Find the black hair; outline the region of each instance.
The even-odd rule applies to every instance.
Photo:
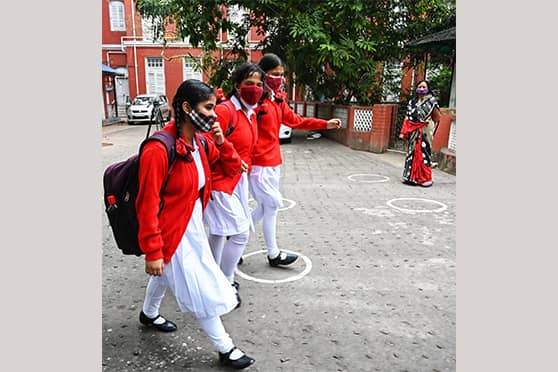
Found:
[[[278,66],[284,66],[284,64],[280,58],[275,54],[271,53],[266,53],[260,60],[258,64],[261,69],[266,73],[271,70],[277,67]]]
[[[265,73],[257,64],[245,62],[237,66],[234,70],[231,75],[232,89],[227,95],[228,98],[230,98],[234,95],[236,91],[235,84],[240,84],[244,80],[256,73],[260,74],[262,83],[264,79]]]
[[[416,85],[417,88],[418,86],[419,85],[424,82],[425,83],[426,83],[428,90],[429,93],[431,93],[430,83],[426,80],[425,79],[418,81]]]
[[[266,73],[271,70],[279,66],[285,66],[281,59],[275,54],[271,53],[267,53],[259,60],[258,66]],[[262,103],[265,98],[269,97],[269,91],[265,90],[259,102]]]
[[[174,117],[177,130],[177,137],[181,137],[180,130],[180,126],[186,119],[182,106],[183,102],[188,102],[193,109],[198,103],[209,100],[211,97],[216,95],[212,87],[202,81],[195,79],[187,79],[178,87],[173,99],[172,105],[174,113]]]
[[[418,81],[415,86],[415,90],[411,99],[409,102],[409,103],[413,104],[417,103],[419,99],[419,95],[416,92],[416,87],[422,83],[425,82],[428,88],[428,94],[431,94],[432,96],[432,90],[431,92],[430,84],[427,80],[423,79],[422,80]]]

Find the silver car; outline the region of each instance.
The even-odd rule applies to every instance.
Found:
[[[171,118],[171,112],[166,95],[147,94],[137,95],[132,102],[128,104],[127,115],[129,124],[138,123],[150,123],[156,121],[156,107],[161,111],[163,121],[169,121]]]
[[[284,124],[281,124],[279,134],[279,138],[281,143],[289,143],[291,142],[292,132],[292,128],[289,127]]]

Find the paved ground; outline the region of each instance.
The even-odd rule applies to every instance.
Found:
[[[296,251],[306,256],[287,269],[269,268],[262,253],[251,254],[239,268],[256,281],[237,275],[243,302],[241,307],[223,317],[225,326],[238,346],[258,360],[248,371],[398,371],[455,371],[456,267],[456,177],[433,169],[434,186],[428,189],[400,184],[404,155],[397,153],[374,154],[354,150],[325,138],[306,140],[304,131],[296,131],[291,144],[282,144],[283,160],[281,188],[287,208],[279,213],[278,240],[280,248]],[[161,313],[178,323],[179,331],[164,335],[144,328],[137,322],[147,280],[142,258],[124,256],[116,249],[107,220],[103,213],[103,307],[102,311],[103,371],[215,371],[224,369],[218,365],[215,351],[193,317],[179,312],[171,291],[164,299]],[[102,158],[103,168],[134,153],[145,134],[146,126],[113,125],[103,128]],[[263,237],[259,225],[246,249],[246,255],[263,249]],[[293,281],[280,282],[305,273],[301,278]]]

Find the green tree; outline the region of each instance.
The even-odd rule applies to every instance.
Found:
[[[264,52],[276,52],[286,63],[290,81],[309,87],[314,99],[322,97],[341,104],[355,101],[360,104],[371,104],[379,101],[382,94],[381,86],[383,77],[382,61],[399,60],[407,54],[403,43],[427,34],[455,25],[455,0],[358,0],[354,1],[338,0],[228,0],[137,0],[137,7],[142,16],[149,17],[161,25],[175,22],[178,38],[189,37],[193,47],[202,47],[204,56],[202,68],[211,76],[211,84],[226,86],[229,72],[235,64],[247,58],[247,35],[251,27],[256,27],[259,33],[267,37],[257,46]],[[236,24],[225,17],[223,12],[227,7],[236,6],[249,10]],[[226,46],[219,42],[220,31],[235,34],[233,42]],[[154,30],[162,34],[162,26]]]

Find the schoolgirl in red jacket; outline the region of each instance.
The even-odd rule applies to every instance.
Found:
[[[154,140],[147,144],[141,154],[139,172],[139,189],[136,205],[139,227],[139,246],[145,254],[145,271],[150,275],[140,319],[141,323],[165,332],[176,330],[176,325],[159,314],[159,309],[167,287],[170,287],[182,312],[189,312],[194,315],[218,351],[221,363],[238,369],[248,367],[254,360],[238,349],[224,328],[220,316],[234,309],[238,303],[234,290],[213,259],[202,220],[202,213],[209,199],[211,187],[211,167],[219,166],[223,172],[230,175],[238,173],[241,168],[241,161],[232,144],[225,139],[214,113],[216,98],[212,88],[199,80],[191,79],[183,82],[176,91],[173,102],[174,119],[163,130],[176,135],[176,157],[169,171],[167,155],[164,145]],[[197,134],[198,131],[212,133],[207,138],[207,155]],[[167,184],[162,195],[160,191],[166,179]]]
[[[270,53],[263,56],[258,64],[265,73],[264,86],[264,95],[257,109],[258,125],[258,139],[252,155],[252,169],[249,175],[249,181],[250,191],[257,203],[256,207],[252,213],[253,222],[257,223],[263,220],[263,231],[268,257],[268,261],[271,266],[288,265],[294,262],[299,256],[279,250],[276,240],[276,223],[278,209],[283,206],[282,197],[279,189],[280,167],[282,163],[279,134],[281,123],[293,128],[306,130],[333,129],[340,128],[341,120],[335,118],[327,121],[319,118],[301,117],[293,112],[286,101],[286,95],[281,91],[284,84],[284,66],[281,60],[277,55]]]
[[[220,167],[215,167],[212,172],[213,183],[211,197],[204,218],[209,230],[209,241],[215,260],[220,266],[223,272],[233,286],[238,290],[238,283],[234,281],[234,272],[248,242],[250,231],[253,227],[250,210],[248,206],[249,190],[247,177],[246,173],[231,175],[226,174]],[[252,63],[243,63],[235,68],[231,76],[233,91],[228,94],[229,102],[223,102],[217,105],[215,111],[223,133],[229,133],[226,138],[233,144],[244,164],[246,171],[250,170],[253,149],[257,139],[257,126],[254,110],[263,92],[263,71],[256,65]]]

